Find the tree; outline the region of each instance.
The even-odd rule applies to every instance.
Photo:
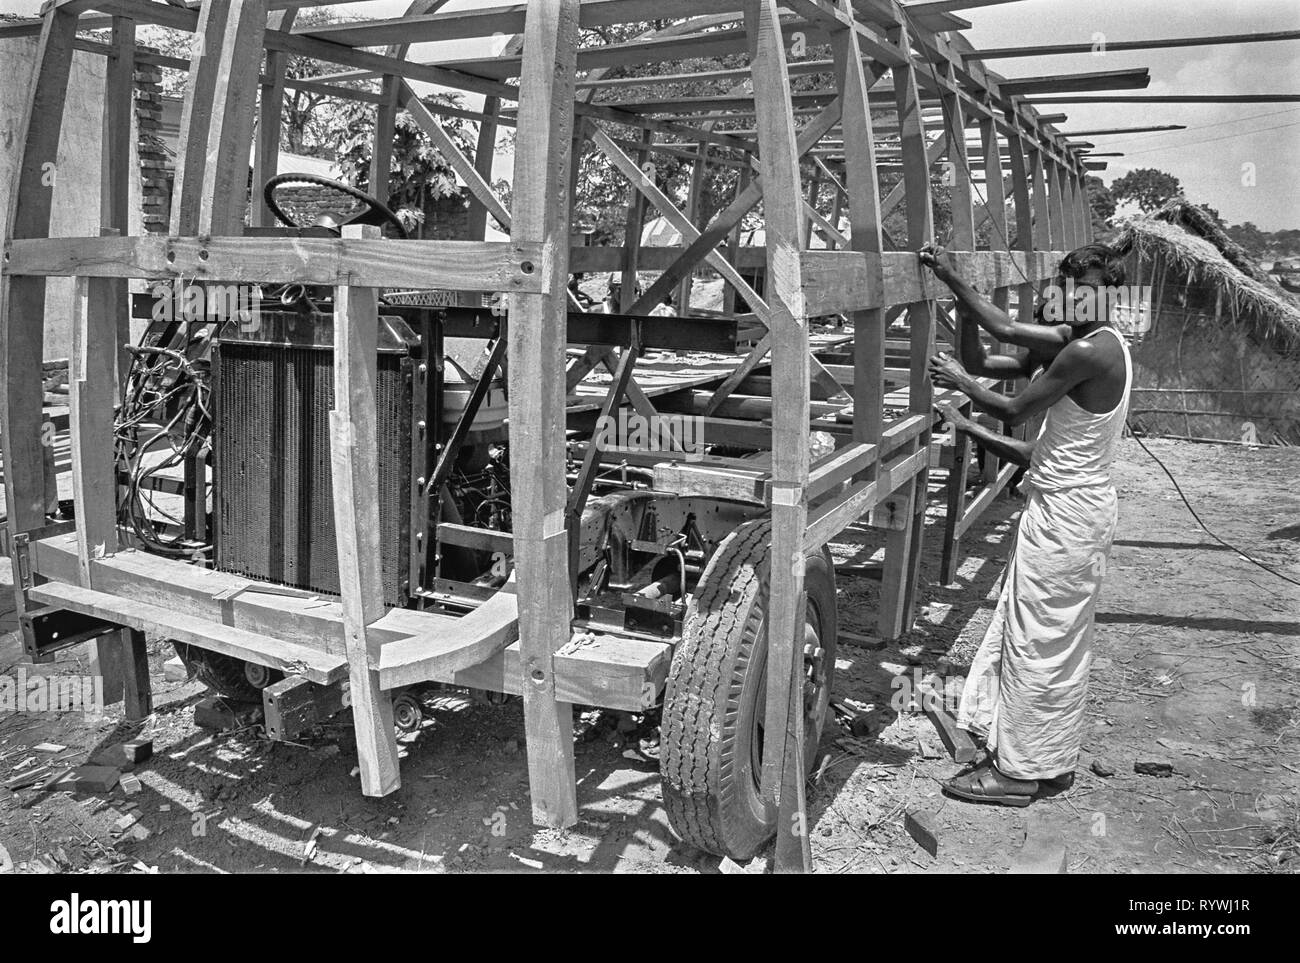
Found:
[[[1117,203],[1134,202],[1143,213],[1150,213],[1156,211],[1181,193],[1181,185],[1178,178],[1166,172],[1152,168],[1145,168],[1132,171],[1112,183],[1110,187],[1111,194]]]
[[[1093,236],[1100,238],[1111,229],[1111,219],[1115,213],[1117,205],[1113,191],[1098,177],[1089,175],[1085,179],[1084,184],[1088,198]]]

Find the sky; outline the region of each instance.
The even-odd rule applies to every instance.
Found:
[[[1100,175],[1108,183],[1132,169],[1152,166],[1178,176],[1190,200],[1214,206],[1229,223],[1252,222],[1264,231],[1300,227],[1300,103],[1246,104],[1132,104],[1045,105],[1043,112],[1068,114],[1061,131],[1168,124],[1187,124],[1187,130],[1154,134],[1088,136],[1100,151],[1124,151],[1126,157],[1109,159],[1109,168]],[[1300,5],[1291,0],[1020,0],[957,12],[974,26],[965,34],[977,48],[1232,34],[1297,29]],[[1129,94],[1300,93],[1300,41],[1277,42],[998,60],[987,65],[1006,78],[1149,67],[1152,82],[1145,91],[1120,91]],[[479,56],[492,52],[485,44],[459,41],[453,45],[421,44],[411,52],[418,59]],[[367,17],[399,17],[410,0],[373,0],[346,6],[350,13]],[[41,0],[0,0],[0,11],[32,15],[38,11]],[[503,0],[450,0],[445,11],[500,5]],[[498,157],[498,176],[508,175]]]

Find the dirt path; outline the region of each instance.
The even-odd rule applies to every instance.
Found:
[[[860,707],[866,725],[857,739],[828,719],[824,763],[809,790],[814,854],[820,872],[1006,871],[1029,829],[1063,838],[1072,872],[1295,870],[1300,846],[1300,592],[1218,545],[1197,529],[1163,474],[1132,441],[1125,441],[1119,468],[1121,527],[1099,613],[1087,743],[1074,790],[1021,811],[974,806],[943,798],[936,782],[956,768],[949,760],[924,758],[932,730],[924,715],[895,711],[896,677],[935,671],[950,677],[962,674],[988,620],[1017,501],[1000,500],[968,537],[958,584],[934,586],[939,544],[933,523],[927,542],[917,628],[883,651],[841,645],[835,697]],[[347,725],[329,726],[302,746],[267,744],[255,731],[214,736],[192,724],[197,683],[168,683],[160,672],[171,648],[154,645],[156,714],[142,729],[155,740],[155,757],[137,771],[144,788],[134,796],[0,791],[0,840],[14,862],[82,870],[383,872],[397,870],[717,872],[719,860],[675,843],[660,803],[657,769],[608,718],[576,746],[581,822],[566,832],[536,831],[530,823],[520,706],[491,707],[448,694],[429,726],[404,741],[403,788],[385,800],[366,800],[352,774],[356,758]],[[1300,452],[1150,441],[1213,529],[1268,563],[1300,577]],[[32,748],[44,741],[69,747],[57,757],[74,762],[141,731],[111,714],[98,723],[73,713],[0,715],[0,782],[50,755]],[[840,577],[842,628],[871,633],[878,584],[862,577]],[[903,831],[903,813],[929,810],[941,838],[937,858],[925,853]],[[835,547],[837,562],[860,565],[878,547],[873,535],[859,532]],[[1174,773],[1165,778],[1134,774],[1138,760],[1168,761]],[[0,672],[11,674],[20,654],[9,638],[0,642]],[[114,830],[124,816],[138,816],[146,839]],[[1115,774],[1105,779],[1089,770],[1095,759]],[[74,671],[74,658],[65,655],[59,671]]]

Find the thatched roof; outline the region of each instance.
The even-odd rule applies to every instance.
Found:
[[[1224,293],[1224,304],[1233,319],[1255,325],[1265,337],[1279,339],[1289,346],[1300,345],[1300,304],[1274,281],[1200,208],[1179,197],[1151,216],[1133,219],[1126,224],[1113,246],[1123,254],[1134,252],[1145,257],[1159,256],[1184,274],[1189,282],[1216,285]]]

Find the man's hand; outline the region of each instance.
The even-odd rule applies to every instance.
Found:
[[[962,415],[950,401],[934,405],[935,412],[940,415],[945,422],[957,431],[966,431],[972,424],[971,420]]]
[[[941,352],[930,359],[929,366],[931,380],[936,387],[963,390],[970,378],[969,374],[959,361],[946,352]]]
[[[951,259],[944,248],[934,243],[928,243],[922,247],[918,253],[921,263],[932,271],[937,279],[947,284],[958,276],[951,265]]]

